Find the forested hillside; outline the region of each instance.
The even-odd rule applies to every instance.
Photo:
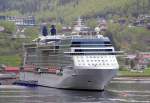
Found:
[[[70,21],[75,18],[79,16],[86,16],[90,17],[97,16],[102,16],[100,15],[111,17],[115,15],[126,16],[136,16],[142,13],[150,13],[149,8],[150,10],[150,0],[0,0],[0,12],[9,15],[26,15],[24,14],[32,15],[36,15],[37,19],[47,19],[56,18],[56,17],[61,21],[67,22],[68,20]]]
[[[145,27],[128,27],[130,22],[135,19],[140,15],[150,15],[150,0],[0,0],[0,15],[7,15],[14,16],[21,15],[19,16],[26,15],[34,15],[38,23],[42,22],[43,21],[50,23],[52,21],[56,21],[59,26],[61,27],[64,25],[71,25],[73,21],[74,20],[78,18],[80,16],[86,19],[88,25],[93,28],[97,25],[96,20],[97,17],[103,17],[107,19],[108,23],[108,29],[106,33],[105,34],[107,35],[112,34],[115,42],[118,48],[125,51],[125,52],[146,51],[150,51],[150,30]],[[13,24],[5,22],[0,22],[0,26],[2,26],[6,28],[4,32],[0,33],[0,56],[1,54],[0,63],[3,57],[2,56],[3,54],[5,59],[7,54],[7,56],[14,54],[13,55],[19,54],[18,53],[18,49],[19,51],[22,46],[22,42],[30,40],[14,40],[9,38],[9,35],[14,34],[16,29],[15,29]],[[34,36],[38,34],[38,27],[34,27],[36,28],[27,28],[25,32],[26,35],[28,35],[28,38],[32,39],[33,38],[33,34],[35,34]],[[114,23],[110,22],[111,20],[116,21],[120,20],[118,19],[122,18],[126,20],[126,21],[125,25],[121,25],[118,23]],[[9,60],[3,60],[5,61],[3,62],[7,61]]]
[[[53,10],[57,4],[57,6],[62,6],[63,4],[63,6],[71,2],[79,1],[77,0],[0,0],[0,5],[1,3],[0,10],[1,12],[14,11],[16,11],[22,14],[31,13],[33,13],[46,10]]]

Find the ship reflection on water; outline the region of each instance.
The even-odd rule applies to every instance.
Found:
[[[0,103],[150,103],[150,86],[149,88],[150,83],[110,83],[106,89],[106,90],[102,92],[98,91],[83,91],[67,90],[57,89],[40,87],[32,88],[23,87],[15,86],[0,86]]]

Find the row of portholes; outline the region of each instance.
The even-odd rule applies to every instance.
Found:
[[[109,59],[105,60],[78,60],[78,62],[114,62],[115,60],[116,59],[112,60],[107,60]]]
[[[84,56],[80,57],[82,56],[77,56],[77,58],[85,58],[86,59],[91,58],[89,59],[94,58],[105,58],[103,59],[108,58],[114,58],[114,56]]]
[[[79,60],[114,60],[116,58],[76,58]]]
[[[113,66],[117,64],[114,63],[109,64],[111,63],[104,64],[106,63],[104,63],[100,64],[102,63],[96,64],[87,64],[81,63],[83,64],[77,64],[80,66]]]

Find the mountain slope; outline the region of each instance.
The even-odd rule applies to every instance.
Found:
[[[0,8],[0,12],[7,12],[16,11],[22,14],[36,15],[39,21],[40,20],[44,19],[55,18],[62,19],[66,22],[70,21],[79,16],[85,16],[89,17],[94,16],[99,16],[103,15],[108,16],[119,15],[124,16],[122,15],[131,16],[131,15],[135,16],[141,13],[150,13],[149,8],[150,10],[150,0],[0,0],[0,4],[1,4]],[[7,13],[8,15],[10,14],[8,13]]]

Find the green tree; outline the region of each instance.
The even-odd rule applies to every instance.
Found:
[[[4,27],[5,28],[4,32],[8,34],[13,34],[16,30],[16,26],[13,22],[5,21],[0,21],[0,26]]]

